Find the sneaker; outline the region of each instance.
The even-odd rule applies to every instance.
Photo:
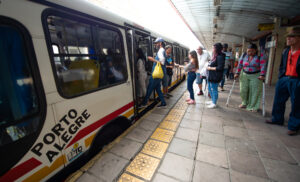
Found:
[[[206,101],[205,104],[208,105],[212,104],[214,102],[210,101]]]
[[[203,91],[201,89],[200,92],[196,94],[198,95],[201,96],[199,95],[204,95]]]
[[[191,100],[186,103],[188,104],[196,104],[196,102],[194,100],[190,99]]]
[[[221,91],[225,91],[223,87],[221,87]]]
[[[170,97],[172,97],[174,96],[168,93],[166,94]]]
[[[166,104],[161,104],[157,106],[157,108],[161,108],[166,107]]]
[[[214,105],[213,103],[209,105],[208,104],[207,108],[212,109],[217,107],[215,103]]]
[[[168,99],[169,99],[169,96],[167,94],[163,94],[163,96]]]

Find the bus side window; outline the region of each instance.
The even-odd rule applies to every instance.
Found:
[[[53,58],[52,61],[54,61],[56,77],[58,81],[58,88],[61,95],[68,98],[83,94],[88,92],[105,88],[118,84],[123,83],[127,80],[127,67],[123,49],[121,33],[116,29],[102,26],[79,18],[71,17],[65,18],[61,16],[50,15],[45,18],[47,18],[48,28],[48,34],[47,39],[52,47]],[[53,45],[60,45],[56,47]]]

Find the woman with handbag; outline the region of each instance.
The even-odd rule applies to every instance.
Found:
[[[206,102],[206,104],[208,104],[207,108],[216,108],[217,104],[218,96],[218,84],[222,81],[224,68],[225,62],[225,54],[223,53],[222,52],[223,47],[221,43],[217,43],[213,45],[213,50],[212,54],[213,54],[211,61],[210,60],[207,68],[208,80],[208,89],[211,96],[211,101]]]
[[[189,56],[190,62],[186,65],[185,66],[181,65],[175,63],[175,67],[176,66],[184,68],[185,72],[188,72],[187,83],[187,88],[190,94],[190,98],[189,98],[186,100],[188,104],[196,104],[194,96],[193,83],[196,78],[196,72],[199,68],[198,60],[196,51],[191,51],[189,54]]]

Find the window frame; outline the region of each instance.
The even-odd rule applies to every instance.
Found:
[[[78,97],[112,87],[113,87],[126,83],[128,80],[128,75],[130,72],[130,70],[128,70],[128,65],[126,56],[125,51],[124,42],[124,38],[122,33],[119,28],[126,29],[123,27],[115,26],[113,23],[109,24],[105,21],[95,17],[91,18],[87,16],[81,15],[78,11],[78,14],[63,11],[55,9],[50,8],[46,9],[42,12],[42,23],[46,42],[51,65],[52,67],[52,71],[56,85],[56,88],[60,96],[66,99],[70,99]],[[66,96],[63,92],[62,88],[60,86],[58,75],[56,74],[56,70],[54,58],[56,54],[53,53],[50,32],[48,26],[47,20],[48,16],[56,16],[69,20],[76,21],[80,23],[89,24],[87,25],[98,27],[116,32],[120,37],[121,51],[121,55],[124,59],[122,60],[125,62],[126,66],[126,70],[127,74],[125,75],[124,76],[124,81],[112,84],[110,84],[90,90],[77,94],[70,96]],[[62,56],[64,55],[71,56],[84,56],[81,54],[58,54]],[[89,56],[88,53],[87,55],[83,55],[85,56]]]
[[[13,157],[14,160],[9,163],[3,170],[2,168],[0,175],[1,175],[8,171],[12,167],[20,160],[21,160],[24,155],[29,152],[30,149],[36,141],[41,132],[43,127],[45,123],[46,113],[47,109],[46,98],[44,90],[36,56],[34,46],[31,35],[26,27],[17,20],[10,18],[6,16],[0,15],[1,25],[2,25],[14,28],[19,32],[21,37],[22,37],[24,50],[24,56],[26,56],[27,61],[33,82],[34,90],[37,98],[38,108],[37,112],[28,115],[18,120],[2,125],[3,128],[10,126],[16,125],[23,122],[27,122],[31,118],[38,118],[38,126],[35,132],[32,133],[23,137],[18,140],[12,141],[11,143],[0,146],[0,152],[2,149],[7,150],[7,146],[9,148],[14,145],[19,146],[15,148],[23,148],[23,150],[18,150],[14,152]],[[5,161],[2,162],[5,163]]]

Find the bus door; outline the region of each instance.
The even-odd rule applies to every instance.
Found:
[[[141,113],[144,109],[138,109],[146,95],[147,87],[149,83],[149,79],[151,75],[152,67],[152,62],[148,61],[147,58],[148,56],[152,56],[152,52],[150,34],[133,28],[128,26],[127,33],[127,42],[128,50],[131,66],[131,74],[133,82],[133,95],[135,103],[135,117],[139,117]],[[154,93],[150,100],[153,101]]]

